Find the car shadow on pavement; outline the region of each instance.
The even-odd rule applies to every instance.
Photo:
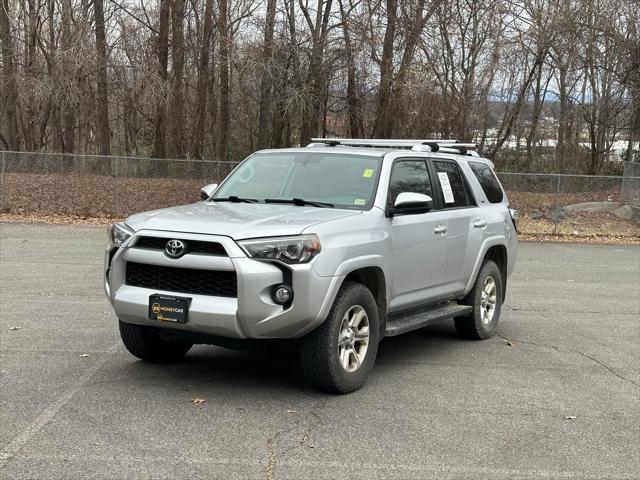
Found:
[[[142,362],[130,356],[128,360],[128,371],[134,375],[130,382],[150,380],[169,384],[202,385],[206,387],[233,388],[247,385],[252,390],[266,386],[270,390],[276,389],[299,392],[308,388],[303,385],[303,378],[295,345],[276,344],[269,349],[259,347],[243,350],[233,350],[215,346],[197,345],[180,361],[166,364],[158,364]]]
[[[252,391],[256,389],[280,390],[284,393],[299,392],[316,396],[322,394],[304,380],[298,354],[298,348],[295,342],[281,342],[272,344],[266,344],[243,350],[233,350],[214,346],[202,345],[194,346],[184,359],[178,362],[169,364],[155,364],[138,361],[133,357],[127,358],[129,380],[132,384],[148,381],[161,382],[171,385],[180,384],[222,388],[232,388],[245,387]],[[385,338],[379,345],[378,362],[384,365],[384,369],[374,367],[372,374],[374,378],[379,375],[392,375],[399,369],[404,368],[402,364],[420,359],[437,361],[447,357],[453,349],[460,349],[460,344],[469,342],[458,337],[451,321],[421,329],[396,337]]]

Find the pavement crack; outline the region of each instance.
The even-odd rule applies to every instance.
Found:
[[[320,426],[322,419],[318,411],[326,406],[327,401],[319,401],[314,404],[306,415],[301,419],[295,421],[293,425],[277,432],[267,440],[266,445],[268,455],[268,459],[265,468],[265,480],[275,480],[278,461],[293,450],[307,446],[309,440],[314,430]],[[279,438],[300,428],[304,426],[300,434],[293,444],[285,448],[278,449],[276,444]]]
[[[571,309],[567,310],[557,309],[544,309],[533,307],[518,307],[503,305],[502,308],[503,311],[518,312],[550,313],[556,314],[558,313],[581,314],[589,314],[600,315],[608,312],[603,311],[583,310],[575,310]],[[615,315],[637,315],[637,312],[629,311],[625,311],[621,312],[614,312]]]
[[[266,446],[268,453],[268,457],[267,464],[265,468],[265,480],[274,480],[279,455],[286,452],[278,452],[276,445],[278,438],[297,429],[301,421],[296,420],[292,426],[280,430],[266,440]]]
[[[500,338],[506,341],[511,346],[515,346],[515,344],[531,345],[537,347],[550,348],[562,353],[570,352],[581,356],[597,364],[608,371],[615,376],[623,380],[632,384],[636,387],[640,389],[640,384],[632,379],[626,377],[618,372],[612,367],[597,359],[581,351],[565,347],[560,347],[556,345],[543,343],[539,343],[528,341],[524,341],[507,337],[500,334],[495,334]]]

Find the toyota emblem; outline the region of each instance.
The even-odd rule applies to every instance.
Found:
[[[168,241],[165,247],[165,251],[166,255],[172,258],[178,258],[186,253],[186,246],[181,240],[173,239]]]

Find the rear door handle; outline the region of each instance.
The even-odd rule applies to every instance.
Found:
[[[440,225],[434,228],[434,233],[438,235],[446,235],[448,231],[448,230],[447,226],[443,225]]]
[[[483,229],[487,227],[487,223],[486,219],[476,219],[473,223],[473,227],[477,229]]]

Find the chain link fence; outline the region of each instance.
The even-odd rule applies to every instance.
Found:
[[[108,157],[66,154],[40,154],[17,152],[0,152],[0,173],[1,179],[0,212],[16,214],[27,213],[73,215],[92,217],[124,217],[134,212],[193,202],[199,199],[199,190],[205,183],[220,183],[238,163],[198,160],[176,160],[126,157]]]
[[[35,215],[47,214],[121,218],[135,212],[198,201],[200,188],[207,183],[220,183],[238,163],[200,160],[170,160],[162,159],[12,152],[0,152],[0,213]],[[542,174],[498,173],[512,205],[521,212],[520,231],[531,234],[547,234],[640,236],[640,164],[629,164],[623,177]]]
[[[519,227],[522,232],[532,234],[563,234],[587,236],[597,235],[618,236],[640,236],[640,177],[591,176],[577,175],[499,173],[498,176],[506,191],[511,205],[519,211],[521,220]]]

